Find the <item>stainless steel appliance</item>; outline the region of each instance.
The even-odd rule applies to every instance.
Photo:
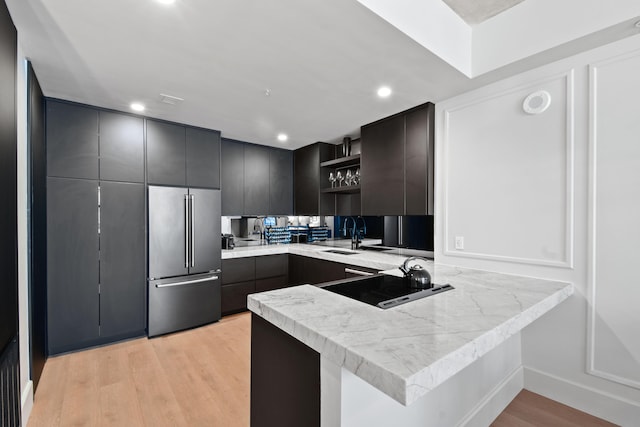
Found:
[[[221,213],[220,190],[214,190],[172,187],[149,186],[148,195],[148,245],[149,267],[148,284],[149,288],[148,325],[148,336],[154,336],[201,325],[219,320],[221,316],[221,290],[220,286],[221,248],[221,228],[220,221]]]
[[[384,309],[390,308],[426,297],[434,295],[454,289],[450,284],[436,285],[428,289],[419,289],[412,286],[411,280],[405,277],[400,277],[383,274],[379,274],[367,277],[346,280],[327,286],[323,287],[323,289],[378,307]]]
[[[235,248],[235,240],[233,235],[231,234],[222,234],[221,239],[221,241],[222,249],[229,250]]]

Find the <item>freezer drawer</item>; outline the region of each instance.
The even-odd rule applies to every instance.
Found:
[[[150,337],[199,326],[219,320],[221,316],[221,286],[219,273],[207,273],[195,275],[184,276],[168,279],[162,279],[149,281],[149,312],[148,333]]]

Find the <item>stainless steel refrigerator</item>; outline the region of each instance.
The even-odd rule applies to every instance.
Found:
[[[149,268],[148,284],[149,288],[148,321],[148,333],[149,337],[202,325],[219,320],[221,316],[221,290],[220,286],[221,248],[221,207],[220,190],[154,186],[148,186],[148,246]]]

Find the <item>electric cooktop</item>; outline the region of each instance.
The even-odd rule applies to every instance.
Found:
[[[353,280],[326,286],[323,289],[381,308],[385,309],[397,306],[412,301],[454,289],[454,287],[449,284],[440,285],[436,284],[431,288],[427,289],[417,289],[409,286],[409,281],[403,277],[399,277],[385,274],[379,274],[365,278]]]

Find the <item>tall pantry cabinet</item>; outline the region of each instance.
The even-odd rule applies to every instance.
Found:
[[[54,354],[124,338],[144,335],[146,324],[145,215],[144,160],[144,122],[142,118],[54,100],[47,100],[46,111],[47,155],[47,304],[48,352]]]

